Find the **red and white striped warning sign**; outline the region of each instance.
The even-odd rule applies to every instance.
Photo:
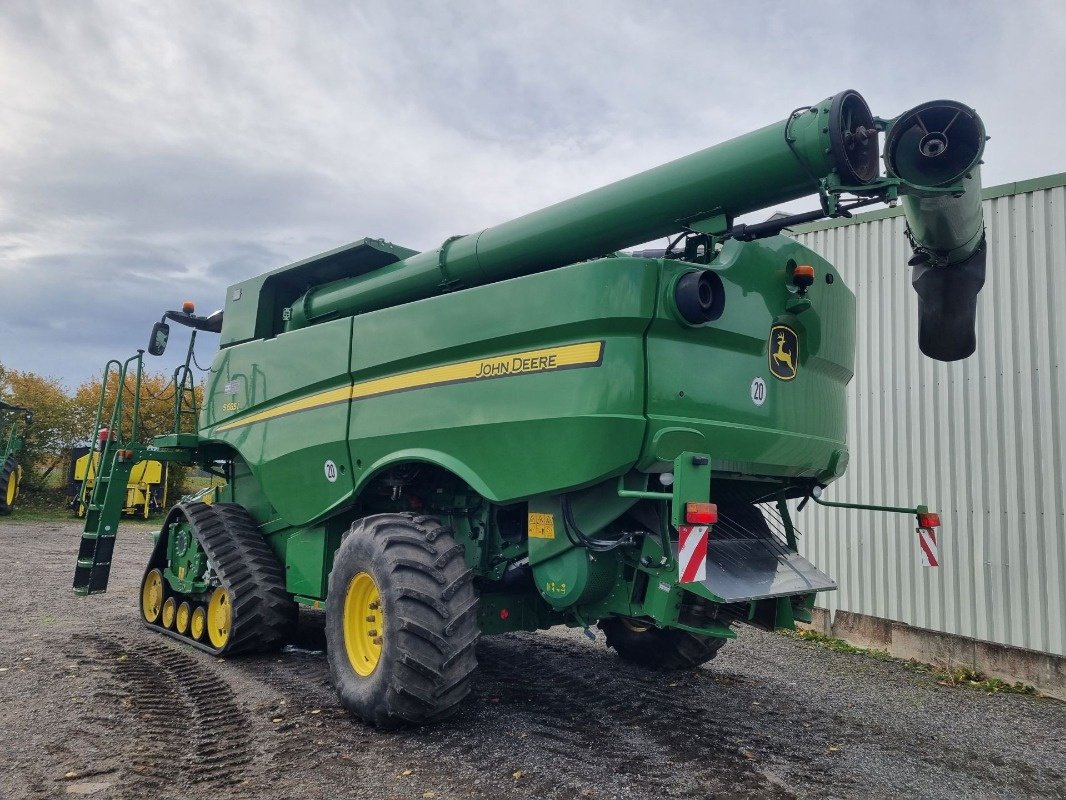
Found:
[[[703,525],[679,526],[679,550],[678,554],[679,578],[682,583],[706,580],[706,566],[709,526]]]
[[[931,528],[918,528],[919,540],[920,559],[923,566],[930,567],[939,567],[939,556],[935,529]]]

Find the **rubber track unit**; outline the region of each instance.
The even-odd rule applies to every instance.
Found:
[[[176,505],[168,516],[144,574],[155,568],[165,569],[169,526],[181,514],[190,522],[197,540],[203,548],[219,580],[230,596],[232,612],[231,632],[227,643],[223,648],[213,648],[207,639],[201,642],[163,627],[161,623],[144,623],[153,629],[214,655],[231,655],[276,649],[289,640],[298,610],[286,590],[283,570],[275,555],[243,507],[233,504],[209,504],[194,502]]]
[[[13,455],[8,457],[0,470],[0,515],[9,515],[14,508],[6,503],[6,496],[9,478],[11,474],[17,471],[18,467],[15,457]]]
[[[451,530],[432,517],[405,513],[389,513],[370,516],[355,522],[338,552],[330,578],[327,630],[327,653],[332,679],[346,709],[383,729],[434,722],[452,715],[471,689],[471,680],[477,666],[475,650],[479,636],[477,620],[478,599],[472,583],[473,573],[466,564],[464,547],[456,541]],[[384,624],[386,643],[381,661],[372,675],[362,679],[354,673],[346,654],[340,627],[349,575],[370,567],[379,584],[386,611]]]
[[[642,632],[633,631],[619,618],[607,618],[599,622],[599,626],[604,633],[608,645],[614,649],[623,660],[651,669],[666,670],[679,670],[692,669],[713,659],[727,640],[720,637],[706,637],[675,629],[662,629],[651,627]]]

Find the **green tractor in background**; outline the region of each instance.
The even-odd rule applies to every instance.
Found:
[[[479,635],[562,626],[600,627],[620,657],[649,667],[690,668],[710,660],[743,623],[774,630],[810,620],[816,592],[835,589],[833,580],[800,555],[787,501],[818,498],[847,468],[846,388],[854,369],[855,301],[837,268],[780,232],[793,225],[875,203],[902,201],[907,214],[922,352],[944,361],[967,357],[975,349],[974,318],[985,253],[979,167],[986,135],[977,113],[956,101],[928,102],[892,120],[874,117],[861,95],[847,90],[757,131],[425,252],[369,238],[229,286],[223,311],[199,317],[191,305],[166,313],[153,330],[148,352],[162,354],[173,322],[193,329],[185,365],[175,372],[175,430],[146,446],[139,441],[136,407],[131,431],[120,431],[122,391],[111,416],[75,569],[74,590],[85,595],[105,591],[129,472],[142,457],[197,466],[226,481],[209,504],[194,496],[174,505],[160,530],[140,588],[140,616],[154,630],[219,657],[277,647],[290,637],[299,606],[325,610],[327,658],[341,701],[357,717],[385,728],[448,717],[470,690]],[[220,334],[201,409],[195,407],[189,364],[198,332]],[[736,217],[812,194],[819,209],[754,225]],[[142,370],[140,353],[114,367],[119,387]],[[621,251],[660,237],[671,237],[665,251]],[[929,529],[939,520],[918,506],[904,510]],[[887,175],[879,174],[882,134]]]
[[[18,455],[23,446],[26,427],[32,422],[33,415],[30,409],[0,401],[0,431],[6,431],[3,454],[0,463],[0,515],[11,515],[20,492],[23,471],[18,459]]]

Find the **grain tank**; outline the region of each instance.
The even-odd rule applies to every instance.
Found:
[[[272,647],[287,639],[299,605],[325,611],[329,666],[342,701],[356,716],[383,727],[435,721],[453,712],[470,687],[479,635],[564,625],[601,628],[620,657],[656,668],[689,668],[710,660],[739,624],[785,629],[810,618],[815,593],[835,589],[833,580],[799,555],[787,500],[816,496],[847,468],[846,387],[854,368],[855,299],[836,267],[781,233],[786,226],[878,202],[903,202],[910,230],[922,349],[947,361],[972,353],[974,313],[985,266],[979,171],[985,131],[975,111],[951,100],[924,104],[893,120],[875,118],[859,93],[847,90],[759,130],[511,221],[419,251],[368,238],[230,286],[223,311],[201,318],[191,307],[167,312],[153,330],[149,353],[163,352],[173,322],[220,336],[194,429],[175,411],[175,433],[154,440],[150,457],[197,465],[226,480],[208,503],[188,497],[169,512],[144,575],[140,607],[147,626],[218,656]],[[105,589],[118,517],[106,488],[93,494],[75,576],[75,590],[86,595]],[[107,444],[102,469],[127,470],[145,449],[134,431]],[[812,212],[750,225],[736,218],[809,195],[818,199]],[[666,251],[624,251],[660,237],[671,237]],[[886,176],[879,171],[881,133],[886,133]],[[121,370],[141,370],[138,353]]]

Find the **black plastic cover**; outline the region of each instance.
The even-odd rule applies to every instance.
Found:
[[[984,242],[967,260],[951,266],[933,266],[918,264],[913,267],[912,284],[918,295],[919,331],[919,345],[921,352],[933,359],[948,362],[967,358],[976,351],[976,313],[977,297],[985,281],[986,247]]]

